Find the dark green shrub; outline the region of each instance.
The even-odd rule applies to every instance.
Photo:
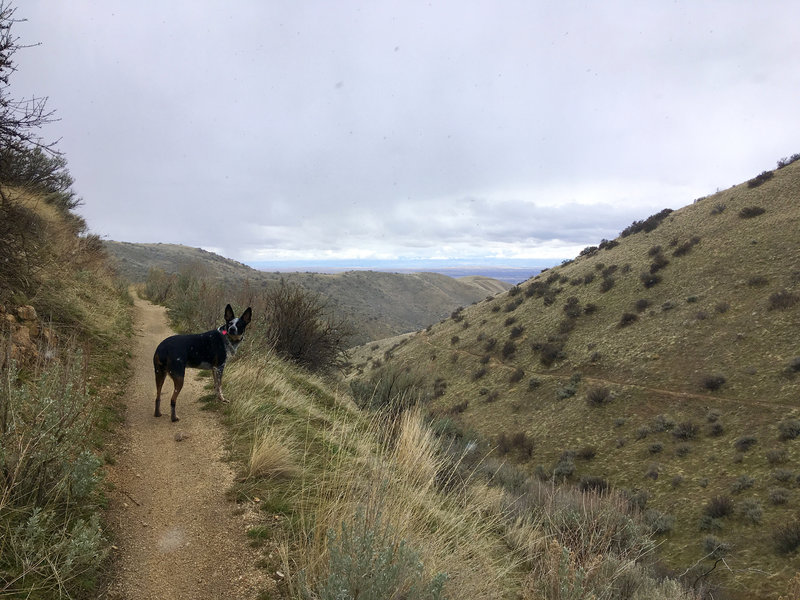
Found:
[[[571,332],[575,328],[576,324],[576,319],[569,318],[565,318],[560,321],[558,325],[558,334],[565,335]]]
[[[747,182],[749,188],[754,188],[773,178],[775,174],[771,171],[764,171]]]
[[[491,338],[486,341],[486,342],[484,346],[484,351],[489,352],[493,351],[497,344],[497,340],[495,338]]]
[[[598,309],[597,305],[593,303],[587,303],[583,309],[585,314],[588,315],[594,314]],[[800,364],[796,370],[800,371]],[[798,363],[800,363],[800,357],[799,359],[798,357]]]
[[[676,423],[672,417],[666,414],[659,414],[651,421],[650,430],[655,433],[671,431],[675,427]]]
[[[777,448],[769,450],[766,454],[766,458],[768,463],[773,466],[781,464],[785,464],[789,459],[788,453],[785,448]]]
[[[598,476],[585,475],[580,478],[579,487],[582,492],[593,492],[601,494],[606,493],[609,489],[609,484],[607,480]]]
[[[751,435],[746,435],[737,439],[734,443],[736,449],[741,452],[745,452],[752,448],[757,442],[757,438]]]
[[[794,520],[777,527],[772,536],[776,549],[779,554],[790,554],[796,551],[800,546],[800,521]]]
[[[469,400],[465,400],[452,406],[448,411],[449,414],[454,415],[463,413],[468,408],[469,404]]]
[[[790,360],[787,367],[787,371],[791,373],[796,373],[800,372],[800,355]]]
[[[751,287],[762,287],[768,284],[769,281],[768,278],[762,275],[754,275],[749,278],[747,284]]]
[[[456,335],[452,336],[450,341],[451,343],[451,345],[455,345],[459,343],[460,339],[460,337]]]
[[[669,260],[662,254],[657,254],[650,265],[649,270],[650,274],[653,274],[669,265]]]
[[[595,446],[587,445],[578,450],[576,454],[577,458],[584,460],[589,461],[595,458],[597,454],[597,449]]]
[[[686,421],[678,424],[672,432],[672,434],[676,439],[686,441],[693,439],[696,437],[699,431],[699,427],[694,423],[690,421]]]
[[[619,242],[615,240],[602,239],[599,245],[599,249],[604,250],[609,250],[619,245]]]
[[[350,345],[349,341],[355,331],[347,321],[333,317],[321,297],[295,284],[286,283],[283,279],[280,284],[269,289],[264,294],[266,310],[265,318],[266,322],[265,333],[266,342],[278,355],[313,371],[323,371],[341,367],[346,360],[346,352]]]
[[[650,232],[657,228],[660,223],[674,210],[666,208],[642,221],[635,221],[621,232],[620,237],[626,237],[641,232]]]
[[[715,391],[721,388],[727,380],[723,375],[716,374],[714,375],[708,375],[703,377],[701,381],[702,386],[706,389],[711,391]]]
[[[524,330],[524,327],[520,326],[516,326],[511,329],[511,330],[509,335],[510,339],[515,339],[519,337],[523,334]]]
[[[539,379],[533,378],[529,380],[528,386],[528,390],[531,391],[535,390],[537,388],[541,385],[541,381]]]
[[[514,384],[522,380],[525,374],[523,369],[517,367],[512,373],[509,379],[510,383]]]
[[[730,497],[722,495],[718,495],[711,498],[705,506],[703,510],[704,514],[714,519],[723,518],[734,513],[734,502]]]
[[[721,214],[725,211],[726,207],[727,206],[723,203],[716,203],[712,208],[710,212],[711,215],[717,215]]]
[[[769,310],[784,310],[792,307],[800,301],[800,297],[796,294],[784,289],[769,296]]]
[[[653,443],[649,446],[648,451],[652,454],[657,454],[662,452],[663,450],[663,446],[660,442],[657,442]]]
[[[501,352],[503,359],[507,359],[514,355],[516,351],[516,346],[514,342],[509,340],[505,342]]]
[[[749,206],[741,209],[738,214],[740,218],[747,219],[762,215],[767,211],[763,207],[755,206]]]
[[[615,283],[615,279],[610,276],[603,278],[600,288],[602,292],[606,292],[610,290],[614,287]]]
[[[480,364],[484,365],[488,364],[491,360],[491,355],[487,354],[486,354],[481,357],[480,361]]]
[[[557,360],[564,359],[563,344],[555,342],[547,342],[549,343],[542,344],[540,348],[540,362],[546,366],[550,366]]]
[[[724,434],[724,427],[722,423],[717,421],[713,423],[709,426],[708,433],[709,437],[718,437]]]
[[[787,469],[777,469],[772,473],[772,477],[777,481],[783,483],[787,483],[791,481],[795,478],[794,472]]]
[[[512,316],[509,316],[504,322],[504,326],[508,327],[509,326],[513,325],[516,321],[516,317]]]
[[[622,328],[629,326],[634,323],[638,320],[638,315],[633,313],[625,312],[621,317],[618,326]]]
[[[476,381],[484,377],[487,373],[488,372],[486,368],[482,367],[480,368],[474,372],[472,377],[473,381]]]
[[[612,395],[610,389],[604,386],[593,386],[586,392],[586,402],[591,406],[602,406],[609,403],[612,399]]]
[[[800,160],[800,153],[790,156],[782,158],[777,161],[777,169],[781,169],[796,161]]]
[[[684,256],[690,252],[694,246],[700,242],[700,237],[694,236],[689,240],[677,246],[673,252],[673,257],[679,257]]]
[[[704,551],[706,555],[715,560],[727,556],[730,552],[730,544],[721,540],[715,536],[711,535],[707,535],[703,541]]]
[[[642,298],[636,301],[634,305],[636,312],[641,313],[645,311],[651,304],[649,299]]]
[[[524,299],[521,297],[516,297],[504,307],[505,312],[512,312],[516,310],[522,303]]]
[[[648,289],[653,287],[662,281],[662,277],[655,273],[642,273],[640,276],[640,280],[644,286],[644,287]]]
[[[784,441],[794,439],[800,436],[800,420],[794,419],[787,419],[778,424],[779,434],[779,440]]]

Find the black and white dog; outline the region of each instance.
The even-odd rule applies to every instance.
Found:
[[[227,402],[222,394],[221,385],[222,375],[227,358],[233,355],[243,338],[246,326],[251,322],[251,310],[249,306],[239,318],[235,316],[229,303],[224,312],[225,324],[216,329],[201,334],[175,335],[164,339],[155,350],[153,360],[157,393],[155,401],[155,417],[160,417],[161,388],[168,373],[175,387],[170,402],[171,410],[171,420],[174,422],[179,420],[176,414],[176,402],[183,385],[185,368],[212,369],[216,395],[220,401]]]

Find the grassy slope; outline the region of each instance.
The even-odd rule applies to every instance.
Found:
[[[69,594],[77,598],[92,597],[107,565],[101,560],[108,550],[108,542],[102,529],[87,531],[87,540],[71,540],[82,525],[102,516],[103,491],[102,474],[93,470],[105,460],[113,460],[114,449],[109,445],[109,435],[121,417],[116,402],[125,385],[127,376],[127,338],[132,334],[131,303],[126,291],[116,282],[97,238],[78,236],[76,219],[47,203],[39,194],[13,188],[3,189],[10,201],[31,211],[40,221],[32,244],[36,251],[30,257],[6,256],[6,260],[19,261],[25,276],[25,290],[0,281],[0,299],[11,316],[17,306],[32,305],[36,311],[42,336],[32,336],[39,353],[25,356],[17,371],[3,369],[4,378],[16,372],[18,376],[4,380],[9,395],[3,394],[5,418],[13,417],[14,427],[2,433],[7,450],[17,444],[17,451],[4,455],[5,488],[0,504],[0,519],[4,540],[2,558],[4,575],[21,577],[3,588],[7,593],[46,598]],[[15,497],[14,487],[26,487],[15,480],[10,470],[16,464],[40,465],[58,480],[42,500]],[[44,515],[57,515],[38,528],[33,539],[23,539],[19,523],[30,523],[40,509]],[[81,494],[76,493],[73,481],[81,483]],[[96,464],[84,457],[97,455]],[[3,344],[7,344],[5,330],[1,330]],[[31,473],[23,473],[27,483]],[[58,383],[52,387],[54,373]],[[25,402],[16,406],[17,398]]]
[[[484,299],[487,295],[508,289],[505,283],[486,278],[466,278],[456,279],[433,273],[400,274],[365,271],[357,271],[338,274],[290,273],[271,273],[258,271],[236,262],[199,249],[169,244],[136,244],[106,241],[106,247],[114,256],[120,272],[134,280],[143,280],[152,266],[170,272],[189,271],[201,277],[221,280],[234,289],[247,279],[253,287],[270,285],[282,279],[299,284],[305,288],[322,295],[329,303],[331,309],[355,324],[358,334],[353,342],[361,343],[419,329],[448,315],[455,308]]]
[[[466,400],[470,405],[456,418],[491,440],[500,433],[524,431],[536,441],[533,458],[516,457],[531,473],[539,464],[549,473],[564,450],[595,446],[596,458],[577,461],[576,479],[583,475],[602,476],[618,487],[648,490],[649,506],[676,517],[675,527],[663,540],[663,554],[674,568],[682,568],[704,557],[703,538],[710,533],[731,544],[733,550],[727,561],[733,572],[720,573],[721,580],[735,592],[762,597],[778,593],[800,566],[800,557],[777,555],[771,537],[773,530],[795,517],[800,497],[794,470],[800,459],[800,441],[779,441],[778,423],[799,416],[800,377],[789,372],[790,361],[799,355],[800,303],[786,309],[770,310],[770,295],[783,290],[800,294],[800,161],[775,172],[774,178],[753,189],[741,184],[671,213],[655,231],[619,238],[619,245],[544,273],[523,285],[518,296],[505,295],[464,310],[462,321],[446,320],[394,350],[393,360],[447,382],[446,394],[435,401],[433,409],[444,415]],[[710,497],[728,495],[737,504],[748,498],[761,503],[764,518],[757,525],[734,515],[718,520],[711,531],[701,531],[698,525]],[[655,432],[654,417],[666,414],[673,423],[691,422],[699,428],[694,440],[677,440],[670,431]],[[670,263],[658,272],[664,280],[647,290],[640,279],[653,260],[648,251],[658,245]],[[593,314],[580,313],[567,335],[558,335],[568,297],[575,296],[581,309],[591,302],[598,308]],[[561,338],[565,356],[547,368],[533,344]],[[549,287],[558,291],[550,307],[539,297],[525,295],[528,284],[546,281],[555,272],[560,278]],[[614,400],[598,409],[585,402],[587,389],[607,385]],[[383,345],[363,347],[354,363],[385,357]],[[703,376],[721,373],[727,382],[716,392],[703,388]],[[515,326],[525,329],[515,340],[516,352],[504,358],[501,350]],[[615,285],[608,291],[602,292],[602,269],[616,264]],[[582,377],[574,396],[559,400],[559,393],[576,373]],[[718,413],[725,432],[719,436],[710,435],[709,413]],[[735,495],[731,490],[740,475],[754,478],[753,486]],[[788,502],[774,505],[769,492],[776,487],[788,488]],[[767,212],[751,219],[740,218],[739,210],[751,206],[762,206]],[[748,434],[758,441],[749,451],[739,452],[734,442]],[[673,256],[674,249],[695,237],[701,238],[685,256]],[[786,463],[775,465],[766,460],[770,449],[785,453]],[[637,313],[638,320],[625,328],[618,325],[623,312]],[[793,472],[787,483],[775,479],[777,469]],[[638,314],[634,304],[642,298],[651,304]],[[511,374],[521,368],[525,377],[511,384]],[[487,353],[486,374],[475,380]],[[497,339],[495,349],[486,351],[487,339]],[[715,215],[713,209],[722,203],[726,210]],[[661,452],[651,453],[652,444],[661,444]],[[538,387],[530,388],[530,379],[538,379]],[[656,469],[657,479],[644,476]]]

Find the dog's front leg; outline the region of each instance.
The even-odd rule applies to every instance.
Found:
[[[221,385],[222,377],[224,369],[224,365],[212,368],[212,371],[215,389],[218,398],[221,402],[225,403],[229,402],[224,398],[222,391]]]

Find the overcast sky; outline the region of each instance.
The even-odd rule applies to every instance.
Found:
[[[138,242],[170,242],[202,247],[242,261],[342,258],[566,258],[665,207],[676,208],[774,167],[777,159],[800,151],[800,34],[800,1],[577,1],[561,0],[420,2],[137,0],[16,0],[17,16],[28,20],[13,27],[21,43],[42,45],[18,51],[11,91],[14,96],[46,96],[60,120],[43,131],[45,138],[60,138],[91,231],[109,239]]]

